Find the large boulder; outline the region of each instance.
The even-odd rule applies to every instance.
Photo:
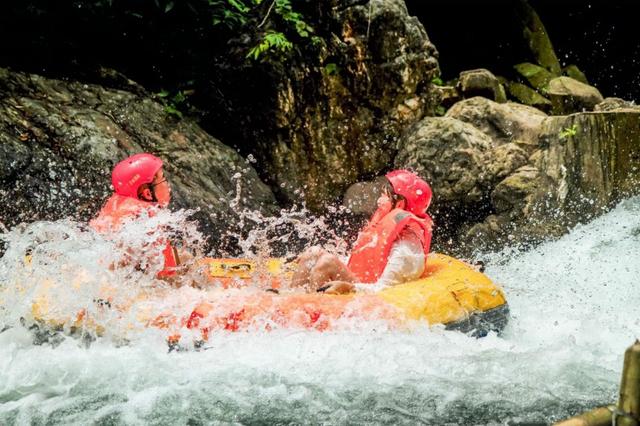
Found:
[[[437,105],[431,80],[439,74],[437,52],[420,22],[408,14],[404,0],[373,0],[369,2],[347,2],[332,0],[312,3],[318,16],[316,30],[328,43],[315,58],[294,59],[279,65],[268,61],[247,64],[243,56],[235,63],[223,57],[216,71],[225,83],[216,89],[212,100],[216,115],[211,117],[208,125],[219,134],[224,134],[246,153],[253,153],[260,164],[260,174],[283,202],[304,202],[313,210],[322,210],[328,202],[338,201],[348,186],[364,177],[376,175],[392,162],[396,137],[404,128],[433,113]]]
[[[413,170],[429,182],[433,190],[433,202],[429,211],[438,227],[435,234],[434,246],[441,250],[449,250],[455,248],[450,246],[450,241],[459,241],[457,237],[461,226],[469,222],[476,222],[483,219],[488,213],[491,176],[487,175],[487,164],[496,145],[491,138],[470,124],[450,117],[429,117],[420,121],[406,131],[399,142],[399,150],[394,162],[394,168],[408,168]]]
[[[474,248],[482,247],[497,248],[504,243],[535,242],[559,236],[578,223],[585,222],[605,212],[622,199],[640,192],[640,111],[627,109],[610,112],[582,113],[565,116],[556,116],[545,119],[540,134],[541,149],[529,158],[530,164],[519,168],[496,185],[491,193],[491,205],[493,212],[481,222],[469,228],[461,239],[474,241]]]
[[[545,123],[541,137],[542,143],[546,148],[542,150],[536,161],[539,168],[554,181],[554,190],[559,207],[570,223],[586,220],[600,213],[625,197],[635,194],[640,188],[640,111],[621,111],[577,114],[564,117],[550,117]]]
[[[431,184],[434,192],[434,206],[454,203],[459,206],[477,203],[483,198],[485,175],[484,167],[487,153],[495,146],[491,138],[469,124],[449,117],[428,117],[417,123],[406,131],[399,143],[399,150],[394,162],[394,168],[410,168],[423,177]]]
[[[269,214],[275,210],[275,200],[272,192],[258,177],[252,165],[233,150],[208,134],[190,119],[177,120],[166,113],[162,105],[147,95],[105,88],[95,85],[49,79],[0,68],[0,221],[7,226],[38,219],[53,220],[70,216],[84,221],[95,215],[110,192],[110,171],[115,163],[133,153],[145,151],[155,153],[164,159],[166,173],[172,185],[173,206],[200,209],[199,217],[217,231],[232,230],[238,210],[247,209]]]
[[[548,116],[536,108],[511,102],[505,103],[497,103],[482,97],[474,97],[457,103],[447,111],[446,116],[469,123],[489,136],[498,144],[514,143],[529,151],[536,149],[538,144],[538,137],[543,120]]]
[[[487,157],[486,164],[486,174],[489,181],[493,186],[504,179],[517,169],[528,164],[529,156],[527,152],[517,143],[508,143],[497,146],[492,149]]]
[[[505,215],[507,210],[514,210],[516,205],[526,205],[529,200],[511,204],[499,200],[516,200],[524,192],[515,185],[502,184],[503,190],[494,191],[505,179],[509,179],[516,171],[526,169],[533,151],[539,150],[538,141],[546,114],[532,108],[511,103],[500,104],[481,97],[477,97],[457,102],[444,117],[428,117],[406,130],[399,142],[399,150],[394,162],[394,168],[410,168],[429,181],[433,188],[434,198],[431,212],[438,226],[435,243],[437,247],[462,254],[461,247],[477,247],[479,243],[461,245],[470,234],[465,234],[474,224],[488,220],[496,210],[496,203],[504,207],[498,219],[509,221]],[[494,241],[498,241],[498,234],[494,232]]]
[[[552,112],[557,115],[570,114],[575,112],[592,111],[596,105],[603,101],[602,95],[595,87],[587,85],[569,77],[564,76],[552,79],[548,84],[547,94],[552,104]]]
[[[523,166],[507,177],[498,184],[492,192],[491,197],[496,213],[509,213],[511,217],[519,218],[526,215],[526,210],[539,189],[540,177],[540,172],[537,168],[529,166]]]

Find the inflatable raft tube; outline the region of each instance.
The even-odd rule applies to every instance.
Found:
[[[192,308],[181,307],[182,314],[166,311],[167,289],[158,289],[157,293],[145,291],[129,306],[116,306],[103,299],[96,300],[101,309],[113,309],[130,316],[133,307],[137,321],[145,326],[163,329],[174,339],[188,329],[193,338],[206,341],[210,333],[218,331],[269,330],[277,328],[308,329],[322,331],[375,322],[391,329],[408,330],[417,324],[428,325],[442,324],[448,329],[458,330],[477,336],[485,336],[489,331],[501,332],[507,323],[509,311],[503,291],[486,276],[462,261],[440,254],[429,254],[425,275],[421,279],[369,293],[365,291],[341,295],[293,293],[282,291],[278,294],[270,289],[256,288],[255,283],[271,283],[266,287],[278,287],[288,277],[287,265],[281,259],[272,259],[261,265],[243,259],[203,259],[208,266],[208,275],[211,280],[220,284],[202,292]],[[67,319],[55,319],[48,314],[53,311],[47,300],[35,300],[32,311],[38,322],[56,326],[86,327],[95,322],[84,312]],[[96,325],[95,330],[100,334],[102,330]]]
[[[343,295],[307,294],[285,294],[261,293],[250,296],[229,294],[203,303],[192,312],[188,325],[192,328],[198,327],[206,331],[219,328],[237,330],[253,326],[261,322],[278,326],[290,326],[323,330],[335,328],[342,320],[357,321],[385,320],[391,328],[406,328],[416,323],[444,324],[447,329],[454,329],[482,336],[491,331],[501,332],[508,322],[508,306],[503,291],[485,275],[464,262],[442,254],[430,254],[424,276],[418,280],[386,288],[376,293],[355,293]],[[277,288],[281,283],[279,277],[285,278],[290,274],[285,263],[278,259],[272,259],[262,266],[245,260],[231,259],[208,259],[209,276],[227,286],[240,286],[253,279],[260,283],[272,276],[273,287]]]

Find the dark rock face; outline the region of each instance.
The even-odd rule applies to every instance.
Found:
[[[259,180],[253,167],[234,151],[206,133],[191,120],[176,120],[165,113],[162,105],[148,97],[76,82],[71,83],[0,69],[0,221],[7,226],[38,219],[53,220],[69,216],[85,220],[95,215],[110,192],[110,172],[115,163],[133,153],[147,151],[162,156],[173,190],[172,206],[200,208],[199,218],[217,230],[227,229],[233,224],[234,210],[229,206],[240,186],[239,209],[259,210],[265,214],[275,210],[275,200],[269,188]]]
[[[286,63],[285,67],[264,63],[262,72],[271,78],[263,84],[274,89],[263,97],[252,95],[250,99],[240,99],[236,105],[220,105],[219,111],[237,115],[221,119],[229,121],[235,134],[237,145],[256,155],[260,165],[261,175],[272,187],[283,202],[305,201],[311,209],[320,210],[329,202],[337,201],[349,185],[361,179],[374,176],[389,168],[395,151],[395,138],[406,127],[435,110],[431,81],[438,73],[437,51],[430,42],[422,25],[409,15],[402,0],[374,0],[370,2],[349,2],[333,0],[318,3],[314,6],[320,19],[316,30],[329,42],[316,61]],[[229,80],[251,81],[257,69],[228,68]],[[236,90],[231,86],[222,90]]]

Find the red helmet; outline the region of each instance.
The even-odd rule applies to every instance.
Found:
[[[405,198],[406,202],[406,209],[418,217],[426,217],[426,210],[430,204],[432,196],[432,191],[428,183],[410,171],[404,170],[394,170],[385,175],[391,184],[395,193]]]
[[[138,197],[138,190],[141,185],[153,182],[155,175],[163,165],[162,159],[147,153],[140,153],[129,157],[117,164],[114,168],[112,174],[112,183],[116,193],[120,195],[136,198]]]

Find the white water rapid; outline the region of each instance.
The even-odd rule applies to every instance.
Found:
[[[155,424],[159,425],[242,424],[492,424],[547,423],[616,400],[624,351],[640,334],[640,292],[637,287],[640,274],[640,197],[626,200],[603,217],[573,230],[569,235],[525,253],[511,250],[485,256],[488,275],[504,287],[513,315],[504,335],[477,339],[439,327],[418,329],[411,333],[370,329],[335,332],[292,331],[221,333],[213,335],[203,351],[168,352],[165,341],[152,333],[140,333],[126,345],[104,336],[88,344],[82,339],[58,336],[56,341],[35,345],[33,334],[20,324],[19,318],[28,314],[23,302],[34,290],[27,280],[59,273],[70,266],[82,269],[77,296],[93,297],[89,283],[113,278],[108,256],[118,248],[69,221],[44,224],[30,234],[15,229],[4,235],[9,248],[0,262],[0,289],[6,292],[0,307],[0,327],[11,326],[0,334],[0,424],[78,424]],[[18,265],[35,234],[41,238],[29,267]],[[123,286],[146,285],[141,273],[132,269],[121,279],[134,280]],[[23,286],[21,292],[6,289],[11,286]],[[47,251],[47,263],[37,250]],[[130,328],[120,322],[112,326]]]

